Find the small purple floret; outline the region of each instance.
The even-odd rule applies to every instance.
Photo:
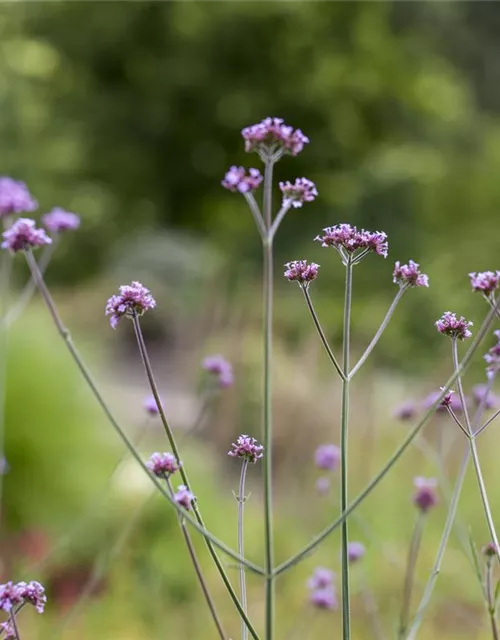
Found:
[[[245,151],[249,152],[256,151],[264,154],[268,156],[280,151],[284,153],[288,153],[294,156],[301,152],[304,146],[309,140],[300,129],[294,129],[284,123],[283,119],[268,117],[259,123],[242,129],[242,135],[245,141]]]
[[[143,406],[147,413],[151,415],[158,415],[159,412],[157,403],[156,402],[155,397],[151,394],[145,398],[143,402]]]
[[[361,542],[353,541],[348,544],[348,560],[350,563],[354,563],[362,559],[366,552],[365,546]]]
[[[439,403],[436,408],[436,412],[446,412],[447,407],[451,408],[455,414],[463,410],[460,398],[459,396],[455,395],[454,391],[450,390]],[[441,395],[444,388],[440,388],[440,391],[431,392],[423,401],[423,405],[424,409],[429,409]],[[468,398],[466,398],[466,402],[468,405]]]
[[[297,178],[293,184],[288,181],[286,182],[280,182],[279,185],[283,195],[282,204],[283,207],[289,207],[300,208],[304,203],[313,201],[318,194],[317,188],[313,182],[305,178]]]
[[[264,447],[258,443],[256,439],[247,435],[240,435],[235,443],[232,443],[232,448],[228,453],[229,456],[241,458],[247,462],[255,464],[258,460],[263,458]]]
[[[74,213],[66,211],[63,208],[55,207],[48,213],[42,216],[42,221],[45,227],[52,233],[59,233],[65,231],[78,229],[80,225],[80,217]]]
[[[140,316],[146,311],[155,307],[156,303],[149,290],[137,281],[133,281],[130,285],[124,285],[119,287],[119,295],[113,295],[107,302],[105,313],[110,316],[110,323],[113,330],[117,327],[120,321],[124,316],[131,318],[136,315]]]
[[[388,254],[388,250],[387,235],[382,232],[371,232],[364,230],[359,231],[357,227],[346,224],[340,224],[332,227],[328,227],[323,230],[323,235],[318,235],[314,240],[320,242],[322,247],[335,247],[342,256],[343,253],[352,254],[358,251],[361,253],[368,252],[373,252],[386,258]]]
[[[202,362],[201,367],[218,378],[218,383],[221,388],[228,388],[232,386],[234,382],[234,378],[232,366],[222,355],[212,355],[206,357]]]
[[[447,311],[441,317],[435,324],[439,332],[454,339],[464,340],[470,338],[472,334],[469,328],[473,326],[473,322],[467,321],[462,315],[459,319],[454,313]]]
[[[470,281],[473,291],[481,292],[486,296],[490,296],[498,287],[500,283],[500,271],[486,271],[477,273],[475,272],[469,274]]]
[[[335,573],[327,568],[321,567],[317,567],[314,571],[310,579],[308,580],[307,585],[309,589],[320,589],[332,586],[335,577]]]
[[[340,450],[335,444],[325,444],[318,447],[315,452],[315,463],[317,468],[329,471],[335,471],[339,464],[340,460]]]
[[[177,492],[174,495],[174,501],[185,509],[189,511],[192,507],[192,503],[195,498],[191,491],[187,489],[186,485],[180,485]]]
[[[324,588],[318,589],[313,590],[310,594],[310,601],[312,605],[320,609],[330,610],[334,610],[338,608],[338,603],[336,595],[335,590],[332,586]]]
[[[18,218],[13,225],[2,234],[4,240],[1,245],[2,249],[7,249],[12,253],[53,243],[51,239],[46,233],[44,229],[37,228],[34,220],[25,218]]]
[[[426,478],[418,476],[414,480],[414,485],[416,489],[413,499],[414,504],[424,513],[434,506],[438,503],[437,490],[437,480],[433,478]]]
[[[305,260],[297,260],[285,264],[286,269],[283,275],[290,281],[295,281],[302,287],[307,287],[311,282],[317,278],[320,266],[315,263],[309,263]]]
[[[146,465],[153,474],[161,478],[168,477],[175,473],[180,468],[175,457],[172,453],[166,452],[162,453],[154,452],[146,463]]]
[[[221,183],[223,187],[234,192],[247,193],[256,190],[260,185],[263,179],[261,173],[256,168],[250,168],[247,173],[244,167],[232,166],[227,172]]]
[[[38,205],[31,195],[28,189],[24,183],[13,179],[9,177],[0,177],[0,218],[14,214],[25,213],[34,211]]]
[[[482,552],[487,558],[491,558],[497,555],[498,555],[497,549],[495,544],[494,542],[490,542],[482,548]]]
[[[410,260],[408,264],[401,265],[399,261],[396,262],[393,273],[393,282],[401,286],[422,287],[429,287],[429,280],[427,275],[422,273],[419,268],[419,264],[415,263],[414,261]]]

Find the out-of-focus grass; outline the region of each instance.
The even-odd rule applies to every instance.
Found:
[[[13,534],[31,528],[48,530],[53,544],[82,516],[84,522],[66,547],[54,555],[46,566],[28,577],[44,579],[49,586],[49,603],[44,617],[25,610],[20,621],[23,637],[80,640],[91,638],[135,640],[169,637],[198,640],[216,638],[182,540],[174,513],[160,496],[151,496],[148,481],[131,461],[126,461],[112,479],[108,479],[122,453],[79,379],[52,328],[35,313],[20,325],[12,336],[11,353],[15,355],[9,369],[7,453],[13,469],[6,477],[6,514]],[[319,443],[338,440],[338,385],[316,365],[322,354],[310,345],[292,355],[278,346],[276,356],[276,550],[278,562],[287,559],[338,514],[337,475],[332,473],[332,495],[318,497],[314,485],[319,474],[313,467],[313,452]],[[367,557],[352,569],[354,639],[374,637],[362,597],[369,588],[375,597],[386,639],[395,637],[408,543],[416,513],[411,501],[414,475],[438,475],[434,465],[414,446],[364,503],[351,523],[351,536],[367,545]],[[183,442],[183,457],[209,529],[234,547],[236,543],[236,503],[231,492],[237,488],[238,463],[225,455],[233,435],[244,430],[258,436],[258,367],[257,339],[251,333],[236,345],[245,366],[237,370],[237,387],[227,392],[201,435]],[[406,433],[407,426],[396,423],[390,414],[403,395],[404,382],[380,373],[360,376],[353,388],[353,419],[350,436],[350,495],[355,496],[383,464]],[[457,539],[452,536],[429,612],[419,636],[422,640],[490,638],[479,586]],[[307,602],[306,580],[317,564],[339,569],[339,540],[336,531],[317,551],[277,581],[279,639],[336,637],[340,613],[312,611]],[[246,510],[246,553],[253,561],[262,562],[264,548],[259,466],[251,467]],[[432,568],[446,513],[445,499],[428,517],[417,573],[415,606]],[[78,588],[85,588],[90,573],[97,569],[97,591],[77,609],[63,605],[53,576],[69,567],[86,568]],[[489,540],[474,475],[469,473],[460,506],[460,515],[479,546]],[[238,638],[239,622],[199,535],[193,533],[203,566],[229,633]],[[441,440],[452,442],[446,470],[453,481],[464,445],[458,429],[440,417],[429,424],[423,435],[437,451]],[[495,425],[480,440],[480,452],[494,513],[500,508],[500,494],[495,483],[498,438]],[[250,614],[258,629],[262,627],[264,608],[262,580],[248,574]],[[145,456],[152,450],[167,448],[160,429],[147,427],[140,447]],[[113,386],[112,402],[123,419],[132,404],[127,387],[121,393]],[[176,395],[165,390],[166,406],[175,412]],[[229,559],[226,568],[237,585],[237,571]],[[125,426],[133,433],[136,426],[125,419]],[[30,562],[24,561],[18,570],[25,573]]]

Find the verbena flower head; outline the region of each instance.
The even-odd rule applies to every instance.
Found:
[[[38,581],[30,581],[29,583],[21,582],[16,585],[20,595],[24,602],[32,604],[36,609],[38,613],[43,613],[47,599],[45,593],[44,587]]]
[[[107,302],[105,313],[110,316],[110,321],[111,327],[115,329],[124,316],[131,318],[135,315],[139,316],[148,310],[155,307],[156,303],[149,290],[136,280],[129,285],[120,286],[118,295],[113,295]]]
[[[1,247],[8,250],[12,253],[25,250],[30,248],[34,248],[52,243],[51,238],[46,234],[45,229],[37,228],[34,220],[25,218],[18,218],[13,225],[2,234],[3,240]]]
[[[317,567],[314,571],[312,575],[307,582],[308,589],[317,589],[324,588],[328,587],[332,585],[335,577],[335,573],[327,568],[321,567]]]
[[[28,189],[24,183],[13,179],[9,177],[1,176],[0,179],[0,218],[14,214],[25,213],[34,211],[38,205],[31,195]]]
[[[143,402],[143,406],[147,413],[151,415],[158,415],[159,412],[157,403],[156,402],[155,397],[151,394],[145,398]]]
[[[437,480],[433,478],[426,478],[419,476],[414,479],[414,485],[416,489],[413,499],[414,504],[423,512],[426,512],[438,503],[437,490]]]
[[[234,382],[234,378],[232,366],[230,362],[220,355],[212,355],[206,357],[202,362],[202,368],[217,377],[219,386],[222,388],[227,388],[232,386]]]
[[[297,261],[292,261],[285,264],[286,269],[283,275],[290,281],[295,281],[303,288],[308,287],[311,282],[317,278],[319,271],[320,265],[313,263],[309,263],[305,260],[295,260]]]
[[[284,153],[288,153],[294,156],[301,152],[305,144],[309,143],[309,140],[301,131],[285,124],[282,118],[267,117],[259,123],[242,129],[242,135],[245,141],[245,151],[249,152],[256,151],[264,158],[277,154],[280,155]]]
[[[258,443],[256,439],[247,435],[240,435],[235,443],[232,443],[232,448],[228,453],[229,456],[242,458],[244,460],[250,463],[256,463],[259,459],[263,458],[264,447]]]
[[[436,407],[436,412],[446,412],[448,406],[455,413],[461,412],[463,410],[460,397],[455,394],[454,391],[450,390],[446,394]],[[424,409],[429,409],[441,395],[444,388],[440,387],[440,391],[431,392],[422,402]],[[468,400],[466,397],[466,404],[468,404]]]
[[[0,609],[1,609],[7,612],[11,611],[13,607],[23,602],[23,598],[21,594],[17,584],[15,584],[11,581],[0,585]]]
[[[329,492],[330,488],[330,479],[327,477],[321,476],[316,482],[316,489],[319,495],[325,495]]]
[[[472,287],[472,291],[482,292],[485,296],[490,297],[500,284],[500,271],[486,271],[477,273],[475,272],[469,273],[470,282]]]
[[[80,217],[74,213],[66,211],[63,208],[55,207],[48,213],[42,216],[42,222],[49,231],[53,233],[59,233],[65,231],[78,229],[80,225]]]
[[[484,357],[487,364],[487,373],[489,376],[494,375],[500,370],[500,330],[495,330],[494,335],[497,340],[497,342],[494,346],[490,348],[488,352]]]
[[[338,607],[338,603],[336,594],[335,590],[333,586],[313,590],[310,594],[310,603],[315,607],[320,609],[331,610],[336,610]]]
[[[396,262],[393,273],[393,282],[401,286],[422,287],[429,287],[429,280],[427,275],[422,273],[419,268],[419,264],[415,263],[414,261],[410,260],[408,264],[401,265],[399,261]]]
[[[315,461],[316,467],[323,470],[334,471],[338,467],[340,460],[340,450],[335,444],[325,444],[318,447],[315,452]]]
[[[470,338],[472,334],[469,328],[473,326],[473,322],[467,320],[462,316],[459,318],[453,313],[447,310],[435,324],[439,332],[454,339],[464,340]]]
[[[348,544],[348,560],[350,563],[354,563],[362,559],[366,552],[365,546],[361,542],[353,541]]]
[[[368,253],[373,252],[386,258],[388,253],[387,235],[382,232],[371,232],[364,230],[359,231],[357,227],[347,224],[340,224],[323,229],[323,234],[318,235],[314,240],[320,242],[322,247],[335,247],[345,263],[348,256],[355,260]]]
[[[153,474],[161,478],[168,477],[178,471],[179,465],[175,457],[172,453],[166,452],[162,453],[154,452],[146,463],[146,465]]]
[[[226,174],[221,183],[228,190],[235,192],[245,193],[256,190],[260,185],[263,179],[263,178],[258,169],[251,168],[247,171],[244,167],[232,166]]]
[[[417,416],[418,412],[418,407],[416,403],[411,400],[407,400],[396,407],[393,415],[400,420],[405,421],[411,420]]]
[[[497,555],[497,550],[494,542],[490,542],[482,548],[482,554],[488,558],[491,558]]]
[[[477,405],[482,404],[485,410],[496,408],[500,405],[499,398],[495,394],[490,391],[489,385],[485,384],[477,384],[472,389],[472,396],[474,400]]]
[[[185,485],[180,485],[177,492],[174,494],[174,498],[175,502],[187,510],[191,510],[193,500],[195,500],[195,497],[190,490],[189,491]]]
[[[300,208],[306,202],[312,202],[318,194],[317,188],[313,182],[305,178],[297,178],[293,184],[289,181],[285,182],[280,182],[279,185],[283,195],[282,204],[283,207],[289,207]]]

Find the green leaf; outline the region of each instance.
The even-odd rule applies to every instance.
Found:
[[[478,552],[470,531],[469,529],[468,535],[469,541],[472,557],[474,569],[484,597],[487,599],[487,595],[481,571]]]

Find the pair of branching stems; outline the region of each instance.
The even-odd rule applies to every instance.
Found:
[[[345,262],[346,274],[342,367],[337,361],[329,345],[316,313],[307,286],[302,289],[320,338],[332,363],[342,380],[341,433],[341,514],[320,532],[301,550],[276,567],[274,563],[272,489],[272,422],[271,399],[273,270],[273,238],[287,211],[285,207],[272,219],[272,180],[274,160],[266,161],[264,185],[263,216],[251,194],[245,194],[261,235],[264,252],[264,367],[263,440],[265,448],[264,479],[265,565],[263,569],[243,556],[244,468],[238,495],[239,499],[238,536],[240,549],[237,553],[206,529],[198,504],[193,503],[193,516],[176,503],[169,488],[149,473],[138,451],[116,420],[101,394],[62,321],[38,265],[29,249],[25,253],[35,286],[41,294],[58,331],[91,391],[132,456],[148,475],[156,487],[176,510],[184,533],[189,525],[201,534],[232,600],[244,624],[243,638],[249,633],[255,640],[260,639],[249,618],[246,609],[245,571],[251,571],[264,578],[266,587],[265,640],[274,640],[274,583],[277,577],[302,560],[338,527],[342,529],[342,630],[344,640],[350,640],[349,571],[347,552],[348,538],[347,519],[389,472],[411,444],[444,397],[448,388],[463,374],[478,346],[486,334],[494,317],[498,312],[498,302],[494,303],[463,359],[456,366],[443,391],[381,470],[352,502],[348,504],[347,480],[348,476],[347,444],[349,399],[349,383],[364,363],[379,340],[406,288],[402,287],[398,292],[378,331],[357,364],[349,371],[351,297],[353,264],[348,258]],[[179,451],[161,402],[138,317],[132,318],[145,371],[158,407],[160,417],[174,455],[179,461]],[[237,595],[217,553],[216,547],[237,562],[240,573],[241,600]],[[199,567],[194,565],[220,637],[227,638],[219,619]],[[180,473],[184,484],[190,488],[185,466],[181,466]],[[446,522],[451,531],[454,516]],[[481,486],[482,496],[486,496],[483,482]],[[475,449],[475,441],[471,438],[472,448]],[[457,504],[459,491],[455,491],[456,499]],[[492,524],[491,513],[488,522]]]

